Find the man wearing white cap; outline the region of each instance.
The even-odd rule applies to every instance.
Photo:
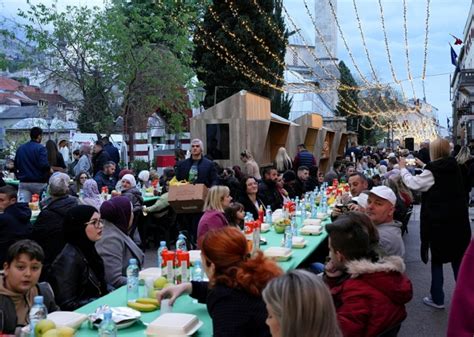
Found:
[[[367,205],[366,212],[369,217],[377,228],[379,233],[379,244],[383,252],[387,255],[397,255],[403,257],[405,252],[404,243],[402,239],[401,228],[402,224],[398,221],[394,220],[395,207],[397,200],[395,193],[388,186],[376,186],[370,190]]]

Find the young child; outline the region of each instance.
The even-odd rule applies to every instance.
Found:
[[[241,203],[237,202],[233,202],[224,210],[225,216],[230,226],[239,227],[237,228],[243,229],[244,224],[244,220],[245,214],[244,207]]]
[[[55,303],[53,291],[48,283],[38,283],[42,268],[42,263],[44,259],[44,254],[42,249],[36,242],[29,240],[22,240],[15,243],[9,247],[6,259],[3,265],[4,275],[0,275],[0,314],[3,320],[0,320],[0,330],[5,334],[14,334],[19,335],[19,329],[29,323],[29,311],[32,305],[35,296],[40,295],[44,297],[44,303],[49,313],[60,309]]]

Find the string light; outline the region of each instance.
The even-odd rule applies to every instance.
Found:
[[[406,59],[406,63],[408,78],[410,82],[413,93],[414,100],[415,98],[416,100],[416,94],[413,81],[412,78],[410,66],[409,48],[408,41],[408,37],[407,16],[407,7],[406,0],[403,0],[403,19],[404,33],[405,51]]]
[[[429,28],[430,8],[430,0],[427,0],[426,5],[425,29],[424,52],[424,58],[423,63],[422,74],[421,79],[422,77],[422,81],[423,95],[425,101],[426,99],[425,85],[426,71],[427,65],[428,45]]]

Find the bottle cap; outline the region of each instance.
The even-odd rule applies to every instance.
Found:
[[[166,246],[166,241],[160,241],[160,246]]]
[[[43,296],[35,296],[34,299],[34,304],[43,304],[43,300],[44,300]]]
[[[103,315],[104,315],[104,320],[110,320],[112,317],[112,312],[109,308],[109,310],[105,311]]]
[[[137,264],[137,260],[135,258],[131,258],[129,261],[129,264],[135,264],[136,265]]]

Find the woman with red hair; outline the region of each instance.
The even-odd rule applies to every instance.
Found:
[[[183,294],[188,294],[202,303],[206,303],[208,311],[213,321],[213,332],[215,337],[250,336],[260,337],[271,336],[269,329],[266,325],[267,311],[261,295],[263,290],[269,281],[283,273],[279,266],[273,261],[264,257],[261,251],[257,252],[255,256],[250,256],[245,236],[235,227],[225,227],[220,229],[207,232],[201,241],[201,258],[204,269],[210,282],[191,282],[165,288],[156,295],[158,300],[169,298],[171,306],[178,297]]]

